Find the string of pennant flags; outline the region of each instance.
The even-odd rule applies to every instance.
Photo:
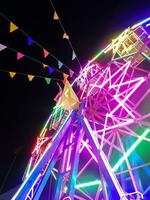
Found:
[[[52,1],[53,0],[49,0],[54,12],[53,19],[57,21],[59,21],[59,23],[63,31],[63,39],[67,39],[70,46],[72,50],[72,60],[76,59],[80,67],[81,70],[82,68],[81,64],[76,54],[73,46],[70,40],[70,38],[68,34],[67,34],[62,22],[59,16],[58,15],[58,14]]]
[[[20,30],[23,34],[27,36],[27,42],[28,46],[32,45],[34,43],[36,44],[43,49],[43,53],[44,57],[45,58],[50,55],[53,59],[57,60],[59,71],[62,67],[62,66],[66,67],[70,72],[70,68],[59,59],[46,49],[40,44],[36,41],[20,28],[6,17],[3,13],[0,12],[0,15],[4,17],[8,22],[9,20],[10,25],[9,28],[9,32],[11,33],[17,30]],[[73,61],[76,57],[75,51],[73,49],[72,55],[72,59]],[[69,40],[69,36],[65,33],[64,32],[63,39],[65,39]],[[72,69],[70,74],[74,74],[75,73]],[[23,56],[23,54],[20,54],[20,58],[24,57]],[[56,15],[57,15],[57,16],[55,16],[55,20],[58,16],[58,15],[57,14],[53,14]],[[43,64],[44,67],[48,66],[44,64]],[[57,69],[56,71],[58,71]],[[63,73],[62,71],[61,73]]]
[[[32,74],[30,74],[18,72],[5,70],[0,69],[0,72],[7,73],[8,73],[11,78],[13,79],[16,75],[26,76],[27,78],[30,82],[34,79],[36,78],[40,79],[44,79],[47,84],[49,85],[50,84],[52,80],[57,81],[65,82],[64,81],[64,80],[50,77],[43,76]],[[64,73],[63,75],[64,79],[66,78],[64,77],[68,77],[68,75]]]
[[[13,32],[18,29],[21,30],[21,29],[16,26],[13,22],[10,22],[10,31],[9,29],[10,33]],[[43,48],[42,47],[45,59],[48,55],[51,55],[53,58],[53,54],[52,54],[47,50]],[[27,41],[27,42],[29,46],[33,44],[34,43],[36,42],[32,39],[32,38],[28,36]],[[63,65],[68,68],[70,67],[67,66],[58,59],[55,57],[58,62],[58,65],[60,69]],[[66,32],[64,32],[63,37],[63,39],[65,39],[69,40],[69,37]],[[72,54],[72,59],[73,61],[76,57],[75,51],[73,49]],[[56,20],[57,18],[58,17],[57,13],[55,11],[54,16],[55,16],[54,19]],[[57,16],[56,18],[56,14]]]
[[[59,72],[63,74],[64,74],[63,72],[46,64],[40,61],[39,61],[36,59],[20,52],[19,52],[16,50],[12,48],[2,44],[0,44],[0,51],[2,51],[7,48],[12,51],[15,52],[16,52],[16,59],[19,60],[23,58],[24,57],[26,57],[35,62],[41,64],[44,68],[48,68],[48,71],[50,75],[54,72],[54,71]],[[72,77],[74,73],[74,71],[70,69],[69,68],[69,72],[68,76]],[[63,64],[59,63],[60,66]]]

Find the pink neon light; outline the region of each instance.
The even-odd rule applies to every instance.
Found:
[[[71,200],[71,198],[70,197],[67,197],[63,198],[63,200]]]
[[[68,156],[67,160],[66,171],[69,171],[71,167],[70,165],[71,153],[72,148],[71,144],[73,141],[73,132],[70,136],[70,141],[69,142],[70,144],[68,152]]]
[[[33,155],[36,151],[36,154],[38,154],[41,147],[49,138],[47,137],[41,137],[37,139],[37,144],[32,152]]]
[[[122,123],[121,123],[111,126],[108,127],[97,131],[93,131],[94,133],[98,133],[109,130],[116,128],[121,127],[125,125],[128,125],[134,122],[134,120],[132,119],[128,119],[128,120]]]
[[[93,159],[97,162],[97,159],[90,148],[89,149],[89,145],[87,143],[87,139],[85,142],[82,138],[82,143],[85,148],[86,146],[86,148],[91,155]]]
[[[116,106],[114,110],[111,111],[111,115],[112,114],[117,110],[118,110],[118,109],[121,105],[119,104],[124,104],[127,100],[137,89],[144,81],[144,78],[140,78],[139,84],[138,82],[137,84],[134,88],[122,101],[123,102],[119,101],[120,103],[119,102],[118,106]]]
[[[114,97],[118,103],[118,104],[124,108],[124,111],[125,109],[127,113],[133,118],[135,118],[135,117],[132,113],[122,102],[123,101],[118,100],[120,99],[118,98],[114,95]],[[112,113],[111,112],[111,114],[112,114]]]
[[[83,150],[85,146],[85,144],[81,143],[83,144],[79,151],[80,154]],[[86,141],[83,141],[88,145],[89,140],[87,138]]]
[[[111,82],[111,79],[115,77],[119,72],[123,70],[123,68],[126,68],[124,67],[129,68],[131,62],[129,60],[127,63],[118,69],[118,71],[116,71],[113,75],[100,85],[100,88],[103,88],[105,84],[106,85],[110,80]]]
[[[106,73],[108,73],[106,72],[110,70],[111,69],[107,68],[100,74],[99,78],[97,78],[97,81],[96,79],[95,84],[89,84],[92,86],[88,92],[87,96],[89,96],[92,91],[94,88],[95,87],[97,87],[97,85],[96,85],[100,80],[102,76]]]

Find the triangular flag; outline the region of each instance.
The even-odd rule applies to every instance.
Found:
[[[76,55],[74,51],[72,53],[72,59],[73,61],[76,57]]]
[[[54,71],[55,69],[51,67],[49,67],[49,74],[51,75]]]
[[[0,44],[0,51],[5,50],[3,49],[8,48],[4,45]]]
[[[79,100],[74,91],[72,87],[68,81],[67,79],[66,81],[62,95],[59,104],[60,102],[60,106],[64,106],[62,107],[66,110],[72,111],[70,110],[76,109],[79,105]]]
[[[58,66],[60,70],[63,65],[63,63],[62,62],[58,60]]]
[[[46,58],[48,56],[49,52],[47,50],[43,49],[44,54],[44,58]]]
[[[31,81],[32,81],[34,77],[33,75],[27,75],[30,82]]]
[[[11,78],[13,78],[16,74],[16,72],[9,72]]]
[[[69,76],[68,74],[63,73],[64,80],[63,81],[64,85],[66,83],[67,79]]]
[[[54,101],[57,102],[59,101],[61,96],[62,96],[62,92],[63,92],[61,87],[57,81],[58,88],[59,86],[59,91],[57,95],[55,96]]]
[[[63,39],[65,39],[69,40],[69,36],[65,33],[64,32]]]
[[[43,65],[44,68],[48,67],[48,65],[44,64]]]
[[[31,37],[28,37],[27,40],[29,47],[33,42],[33,41]]]
[[[10,23],[10,33],[18,29],[18,27],[14,24],[11,22]]]
[[[18,52],[17,53],[17,60],[18,60],[24,57],[24,55],[22,53]]]
[[[58,20],[59,18],[57,13],[56,12],[55,10],[53,18],[54,20]]]
[[[50,84],[51,80],[51,78],[45,78],[46,83],[49,84]]]
[[[74,73],[75,72],[70,69],[69,71],[70,77],[72,77]]]

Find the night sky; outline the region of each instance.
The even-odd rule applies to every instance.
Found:
[[[32,82],[28,81],[27,77],[16,75],[12,80],[7,73],[0,72],[0,126],[1,130],[0,145],[0,188],[10,168],[10,172],[2,191],[2,193],[19,184],[31,152],[37,137],[54,104],[53,98],[55,97],[58,91],[57,81],[53,81],[48,86],[44,80],[35,78]],[[129,26],[133,25],[141,20],[150,16],[150,0],[127,0],[123,1],[111,0],[91,0],[82,1],[77,0],[71,1],[65,0],[61,1],[55,0],[53,2],[66,31],[70,37],[71,42],[80,61],[83,66],[101,49],[112,40],[119,33]],[[71,61],[72,51],[67,41],[62,39],[63,32],[58,22],[53,20],[53,10],[49,0],[42,1],[32,0],[0,0],[0,11],[26,33],[46,49],[57,57],[71,69],[78,73],[79,69],[78,61]],[[27,38],[22,32],[18,30],[10,34],[9,31],[9,22],[2,16],[0,16],[0,43],[8,46],[16,50],[58,69],[57,61],[49,56],[45,59],[43,57],[43,49],[34,43],[30,46],[27,45]],[[29,73],[42,76],[49,76],[48,70],[43,69],[42,65],[27,58],[16,61],[16,53],[8,49],[0,52],[0,69],[25,73]],[[65,66],[61,68],[62,73],[55,72],[49,77],[62,79],[63,72],[68,74],[68,70]],[[11,164],[16,157],[16,159],[11,169]]]

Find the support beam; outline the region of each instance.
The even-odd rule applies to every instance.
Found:
[[[68,190],[68,194],[71,200],[75,199],[74,198],[75,190],[77,175],[78,171],[79,158],[79,154],[81,143],[83,136],[83,131],[81,131],[81,126],[79,122],[78,121],[78,126],[75,134],[74,147],[72,155],[72,160],[71,173],[70,177]]]
[[[34,167],[30,173],[28,177],[22,184],[19,189],[12,198],[11,200],[23,200],[27,197],[26,196],[32,187],[34,183],[34,181],[39,174],[40,173],[41,173],[45,166],[52,157],[54,151],[55,152],[63,137],[65,133],[68,129],[70,124],[74,118],[76,114],[76,110],[75,110],[71,112],[66,119],[57,132],[56,131],[55,137],[53,137],[52,145],[50,142],[49,144],[45,150],[43,154]]]
[[[121,158],[114,166],[113,169],[113,171],[116,171],[125,160],[128,156],[129,158],[129,156],[140,143],[148,134],[150,131],[150,129],[146,129],[142,135],[138,138],[128,150]]]
[[[121,187],[114,173],[113,172],[111,167],[106,157],[106,156],[100,147],[95,138],[89,123],[88,124],[88,120],[84,117],[83,119],[81,115],[80,118],[80,120],[83,127],[88,138],[94,153],[97,158],[98,163],[99,167],[100,177],[102,173],[103,174],[106,181],[107,180],[108,187],[113,195],[113,196],[116,200],[121,198],[121,197],[125,195],[125,193]],[[105,190],[105,187],[102,182],[103,193]],[[103,195],[105,200],[107,197],[105,193],[104,192]],[[124,199],[127,200],[127,198]]]

